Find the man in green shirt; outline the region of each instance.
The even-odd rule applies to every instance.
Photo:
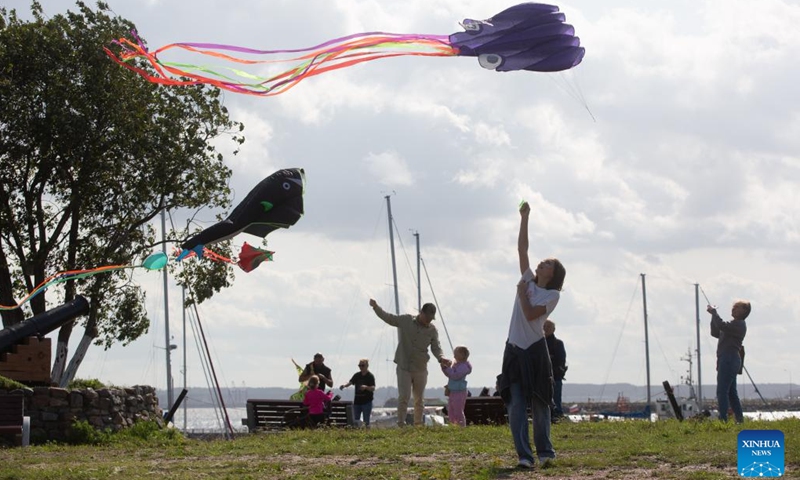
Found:
[[[436,309],[434,304],[426,303],[415,317],[409,314],[401,315],[395,315],[385,312],[374,299],[370,299],[369,303],[378,317],[388,324],[398,329],[398,343],[394,360],[396,367],[398,386],[398,401],[397,414],[399,427],[405,425],[408,404],[412,391],[414,399],[414,426],[423,425],[424,393],[427,382],[427,365],[430,358],[428,347],[441,365],[449,366],[450,361],[444,358],[436,327],[431,324],[435,317]]]

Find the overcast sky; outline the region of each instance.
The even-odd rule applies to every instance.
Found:
[[[225,93],[232,119],[244,122],[246,141],[239,155],[225,158],[233,173],[234,205],[260,179],[285,166],[306,168],[305,216],[292,229],[273,232],[268,238],[275,260],[250,273],[237,272],[234,285],[199,308],[221,382],[227,385],[296,387],[291,358],[305,364],[318,351],[325,355],[337,386],[357,371],[357,358],[369,357],[379,385],[393,385],[395,332],[375,317],[367,302],[373,296],[386,310],[394,310],[385,195],[390,195],[395,222],[401,312],[417,309],[414,230],[420,233],[422,256],[441,310],[436,323],[446,352],[450,350],[444,324],[454,345],[468,345],[474,370],[468,378],[471,387],[492,386],[499,370],[519,274],[516,247],[521,199],[531,202],[530,258],[558,257],[568,269],[564,289],[552,318],[569,354],[567,382],[646,384],[641,275],[646,273],[651,375],[654,394],[664,379],[679,384],[689,365],[681,359],[696,346],[695,282],[727,320],[734,299],[751,299],[746,365],[756,384],[800,380],[798,338],[800,243],[800,112],[797,89],[800,72],[800,1],[614,1],[578,0],[559,4],[587,50],[583,63],[567,73],[493,72],[480,68],[474,58],[399,58],[376,61],[311,78],[287,93],[270,99]],[[463,18],[485,19],[513,4],[491,0],[407,0],[400,2],[326,0],[216,1],[108,0],[115,13],[134,22],[151,48],[182,41],[222,43],[264,49],[301,48],[357,32],[451,34]],[[151,331],[130,347],[91,348],[78,375],[114,383],[165,386],[163,296],[158,273],[138,276],[148,288],[148,309],[153,321]],[[700,294],[700,328],[703,384],[715,383],[715,341],[709,335],[705,298]],[[172,342],[181,344],[180,290],[170,289]],[[205,385],[194,345],[189,341],[188,384]],[[172,356],[175,385],[182,385],[182,345]],[[44,0],[46,14],[64,13],[67,1]],[[3,4],[27,16],[29,1],[5,0]],[[446,380],[431,362],[429,386],[444,385]],[[423,302],[434,300],[423,271]],[[258,244],[258,239],[243,233],[233,242]],[[210,223],[217,211],[203,211],[197,218]]]

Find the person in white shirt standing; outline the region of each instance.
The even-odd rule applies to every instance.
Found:
[[[536,461],[530,443],[527,408],[530,404],[533,421],[534,442],[539,463],[543,466],[556,457],[550,438],[550,409],[553,398],[553,372],[542,325],[553,311],[559,300],[566,273],[565,268],[558,259],[548,258],[538,263],[535,273],[531,270],[528,254],[528,222],[531,208],[527,202],[523,202],[519,209],[521,217],[518,241],[519,264],[522,277],[517,285],[515,299],[503,361],[502,372],[498,380],[498,389],[507,406],[510,428],[519,460],[518,468],[532,468]]]

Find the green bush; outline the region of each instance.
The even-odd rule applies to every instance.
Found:
[[[68,432],[67,430],[66,439],[67,443],[75,445],[98,445],[108,443],[111,438],[111,432],[107,430],[100,431],[84,420],[73,422]]]
[[[122,436],[128,436],[145,440],[152,438],[159,432],[160,428],[156,422],[150,421],[138,421],[132,426],[121,431],[119,435]]]
[[[114,440],[118,442],[127,442],[127,441],[168,444],[179,443],[185,440],[181,432],[176,429],[160,427],[158,423],[154,421],[138,421],[132,426],[121,430],[114,435]]]
[[[67,388],[70,390],[81,390],[90,388],[96,390],[106,388],[106,385],[97,379],[73,379],[69,384]]]
[[[73,422],[66,436],[66,443],[74,445],[103,445],[132,443],[137,444],[177,444],[186,440],[178,430],[161,428],[155,421],[139,421],[130,427],[122,429],[115,433],[109,429],[99,430],[84,420]]]

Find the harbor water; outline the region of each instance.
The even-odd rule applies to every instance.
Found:
[[[173,418],[172,423],[176,428],[191,434],[221,433],[225,430],[224,415],[221,415],[219,410],[212,408],[187,408],[184,422],[184,410],[180,408]],[[373,408],[371,420],[373,427],[378,428],[396,426],[396,408]],[[228,408],[227,410],[231,425],[235,432],[244,433],[249,432],[242,420],[247,418],[246,408]],[[426,424],[444,424],[444,418],[441,407],[426,407],[425,414]]]
[[[212,408],[187,408],[186,413],[186,423],[184,427],[184,416],[183,409],[179,410],[173,419],[173,423],[176,428],[189,433],[220,433],[224,431],[224,418],[220,415],[219,411]],[[800,418],[800,412],[794,411],[757,411],[744,413],[746,420],[760,420],[769,421],[790,418]],[[385,426],[390,427],[396,425],[395,408],[377,408],[373,410],[372,421],[373,425],[377,427]],[[241,421],[247,417],[246,408],[228,408],[228,416],[235,432],[245,433],[249,430]],[[576,415],[567,415],[573,421],[583,421],[590,420],[588,416]],[[425,412],[433,416],[441,416],[441,411]]]
[[[172,420],[173,425],[177,428],[190,433],[220,433],[225,431],[225,419],[223,414],[219,410],[212,408],[187,408],[185,418],[183,409],[178,410]],[[247,427],[242,424],[242,419],[247,418],[246,408],[228,408],[227,411],[230,423],[235,432],[247,432]]]

